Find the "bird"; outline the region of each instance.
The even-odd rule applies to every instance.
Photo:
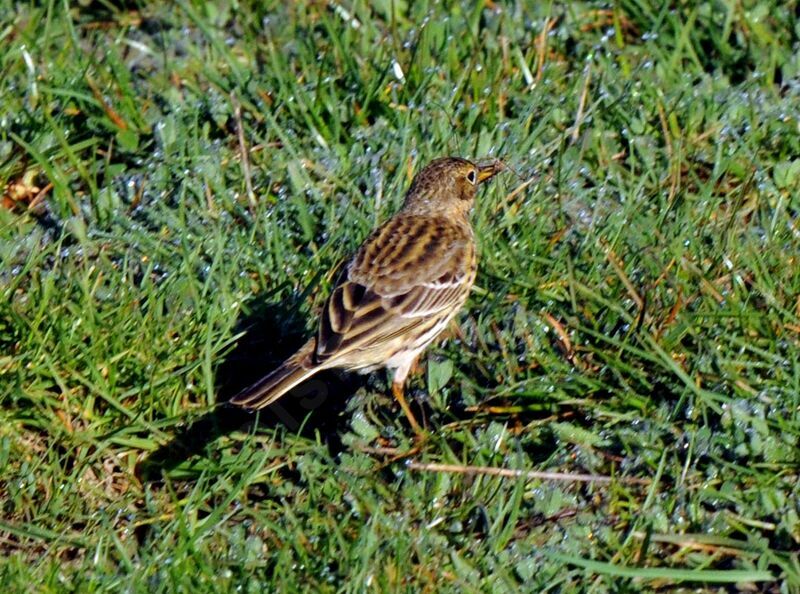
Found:
[[[405,399],[404,388],[406,379],[420,354],[437,338],[464,305],[476,278],[477,254],[475,235],[469,218],[479,187],[506,167],[498,159],[482,165],[460,157],[443,157],[432,161],[414,177],[399,211],[372,232],[351,258],[342,266],[319,317],[317,332],[295,353],[274,370],[230,399],[232,404],[252,411],[266,407],[318,372],[333,368],[366,373],[383,367],[392,372],[392,393],[416,434],[423,431]]]

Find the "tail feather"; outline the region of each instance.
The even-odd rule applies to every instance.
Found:
[[[253,410],[265,408],[280,398],[292,389],[319,371],[319,367],[313,363],[311,355],[314,345],[313,338],[294,355],[288,359],[277,368],[254,384],[246,388],[230,399],[230,403],[245,408]]]

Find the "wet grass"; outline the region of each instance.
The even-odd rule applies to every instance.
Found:
[[[639,0],[602,4],[351,2],[137,5],[43,3],[39,8],[0,1],[0,579],[8,591],[397,591],[636,591],[669,590],[800,592],[800,132],[800,25],[796,1],[669,5]],[[442,154],[501,157],[515,169],[482,194],[474,218],[483,256],[477,286],[451,338],[428,354],[426,371],[412,381],[413,398],[432,435],[411,461],[391,459],[412,447],[412,435],[379,373],[367,379],[324,377],[276,411],[253,418],[218,404],[300,344],[327,292],[330,270],[398,205],[414,171]],[[607,483],[541,479],[531,470],[609,476]],[[472,467],[503,469],[505,475],[467,472]]]

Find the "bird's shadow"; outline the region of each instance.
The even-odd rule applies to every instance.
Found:
[[[256,423],[260,427],[275,427],[283,424],[290,432],[306,436],[320,435],[334,454],[340,452],[343,446],[340,439],[342,415],[349,396],[364,382],[353,375],[341,376],[333,372],[321,372],[295,388],[278,401],[258,414],[227,404],[231,397],[254,383],[296,351],[307,338],[297,301],[278,305],[265,300],[257,300],[236,326],[235,333],[243,335],[218,368],[216,374],[216,390],[218,406],[181,429],[166,443],[150,454],[136,466],[136,474],[142,482],[156,481],[190,458],[204,453],[208,445],[220,437],[238,430],[253,430]]]

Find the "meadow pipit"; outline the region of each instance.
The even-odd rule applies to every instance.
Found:
[[[433,161],[414,178],[401,210],[373,232],[344,267],[321,314],[317,334],[274,371],[232,398],[231,403],[250,409],[260,409],[272,403],[301,382],[323,369],[338,368],[366,373],[382,366],[394,371],[392,390],[415,432],[422,431],[404,397],[403,388],[405,380],[418,355],[439,335],[465,302],[475,279],[477,266],[475,236],[468,218],[479,186],[504,168],[499,160],[487,165],[477,165],[465,159],[449,157]]]

